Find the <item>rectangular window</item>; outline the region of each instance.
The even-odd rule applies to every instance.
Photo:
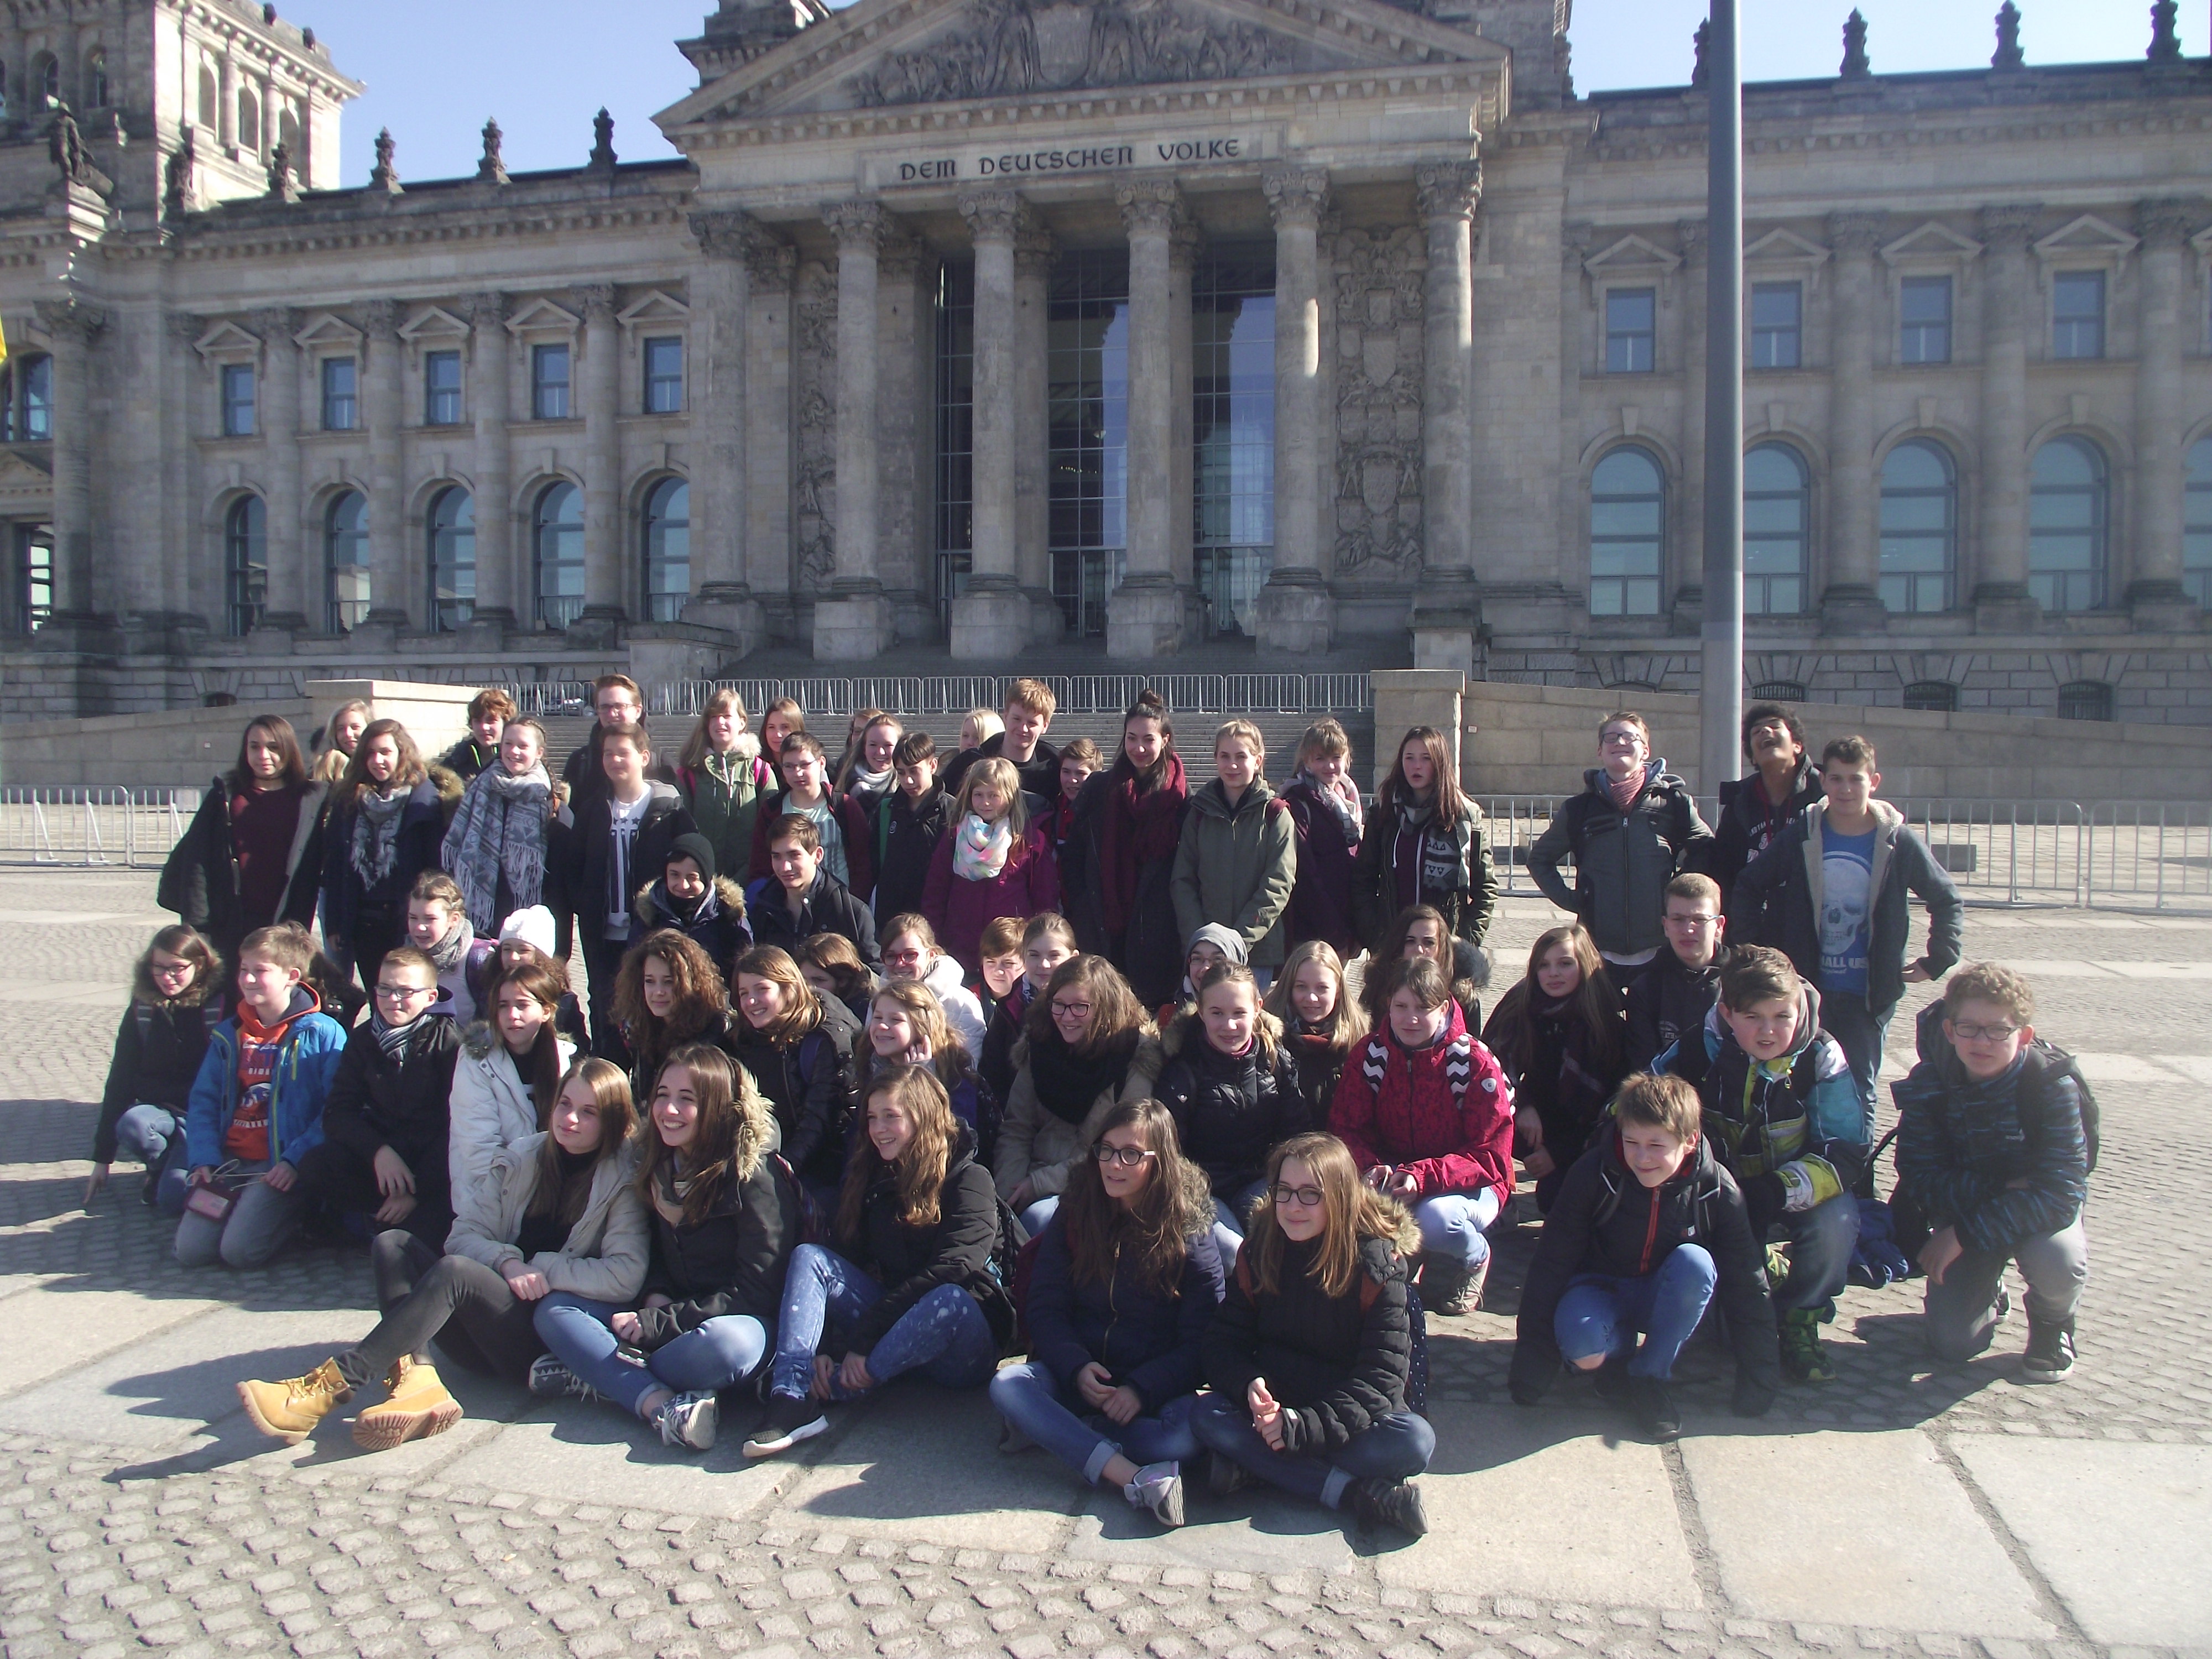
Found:
[[[1795,283],[1756,284],[1753,287],[1751,313],[1751,367],[1762,369],[1794,369],[1802,367],[1802,309],[1801,284]]]
[[[333,432],[353,431],[359,426],[359,407],[356,359],[349,358],[325,359],[321,367],[322,429]]]
[[[1217,635],[1249,635],[1254,629],[1258,592],[1273,568],[1275,404],[1274,252],[1271,244],[1244,250],[1220,246],[1198,263],[1193,279],[1194,561],[1197,586],[1212,605],[1212,626]]]
[[[532,350],[533,416],[540,420],[564,420],[570,417],[571,352],[568,344],[536,346]]]
[[[1951,362],[1952,281],[1948,276],[1904,278],[1899,289],[1900,321],[1899,362],[1905,364],[1941,364]]]
[[[1638,374],[1653,372],[1656,330],[1656,290],[1646,289],[1609,292],[1606,297],[1606,369],[1608,374]]]
[[[2098,359],[2105,356],[2105,318],[2106,276],[2103,271],[2057,273],[2053,278],[2053,327],[2052,356],[2054,359]]]
[[[936,597],[941,625],[949,626],[951,604],[963,590],[972,568],[973,527],[973,385],[974,323],[972,260],[948,259],[942,264],[936,301],[935,521]]]
[[[425,356],[426,424],[433,426],[452,426],[462,422],[461,356],[458,350],[431,351]]]
[[[21,434],[24,441],[46,441],[52,439],[52,362],[49,356],[26,358],[23,368],[23,398]]]
[[[1048,324],[1048,540],[1053,562],[1053,590],[1074,638],[1103,636],[1108,595],[1118,586],[1126,567],[1128,410],[1129,283],[1126,251],[1065,252],[1054,260],[1049,278]]]
[[[255,371],[251,365],[225,365],[221,371],[223,435],[234,437],[252,435],[256,430],[255,390]]]
[[[681,413],[684,406],[684,343],[681,338],[648,338],[643,347],[645,380],[643,409],[648,414]]]
[[[11,614],[8,620],[14,631],[25,635],[36,633],[51,617],[53,594],[53,534],[51,524],[25,524],[13,526],[15,544]]]

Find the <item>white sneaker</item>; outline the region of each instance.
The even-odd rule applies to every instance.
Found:
[[[1171,1461],[1143,1466],[1124,1490],[1125,1498],[1134,1507],[1149,1510],[1164,1526],[1179,1527],[1184,1524],[1183,1493],[1178,1463]]]
[[[532,1365],[528,1382],[529,1390],[533,1396],[543,1398],[572,1397],[587,1401],[599,1398],[598,1391],[577,1376],[567,1364],[550,1352],[538,1356]]]
[[[654,1420],[665,1444],[704,1452],[714,1445],[718,1426],[719,1410],[716,1395],[710,1391],[675,1395],[659,1409]]]

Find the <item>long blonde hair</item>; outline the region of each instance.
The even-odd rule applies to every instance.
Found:
[[[701,766],[712,748],[708,728],[709,721],[715,714],[727,711],[735,716],[738,732],[742,735],[749,732],[747,714],[741,696],[735,690],[726,687],[714,690],[708,697],[680,752],[678,763],[681,768],[695,769]]]
[[[971,799],[977,787],[987,782],[997,787],[1007,801],[1005,817],[1013,837],[1018,840],[1025,834],[1028,820],[1026,802],[1018,772],[1011,762],[997,757],[980,759],[970,766],[962,780],[957,799],[957,811],[963,819],[972,811]]]
[[[1336,990],[1334,1007],[1323,1036],[1334,1053],[1344,1054],[1370,1031],[1370,1024],[1366,1011],[1349,992],[1343,960],[1327,940],[1310,939],[1293,948],[1285,959],[1262,1005],[1266,1011],[1276,1016],[1286,1033],[1297,1033],[1304,1030],[1291,995],[1298,973],[1305,966],[1317,963],[1334,981]]]
[[[885,1073],[870,1085],[862,1107],[878,1097],[890,1097],[915,1127],[915,1136],[895,1164],[900,1222],[906,1226],[933,1226],[941,1219],[941,1194],[958,1127],[945,1088],[933,1069],[926,1066],[903,1065]],[[841,1194],[836,1233],[848,1248],[859,1244],[867,1193],[883,1161],[866,1132],[865,1117],[859,1133],[854,1136]]]
[[[364,715],[364,738],[368,719],[374,713],[371,702],[362,699],[351,699],[341,703],[325,723],[325,747],[308,772],[309,781],[332,786],[339,784],[344,777],[353,758],[337,745],[334,734],[336,726],[349,713],[357,710]]]
[[[1308,1167],[1323,1196],[1324,1225],[1309,1273],[1327,1297],[1341,1297],[1352,1290],[1358,1267],[1359,1247],[1367,1237],[1397,1238],[1407,1214],[1397,1201],[1364,1185],[1348,1148],[1337,1137],[1322,1132],[1291,1137],[1274,1147],[1267,1161],[1265,1189],[1250,1215],[1244,1255],[1250,1261],[1255,1291],[1271,1295],[1276,1293],[1286,1237],[1276,1218],[1274,1194],[1284,1164],[1295,1159]]]

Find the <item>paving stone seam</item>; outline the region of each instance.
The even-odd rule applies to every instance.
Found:
[[[2034,1560],[2032,1554],[1978,1481],[1947,1433],[1930,1427],[1925,1437],[1962,1490],[1980,1521],[2035,1594],[2040,1613],[2070,1641],[2087,1642],[2088,1635]]]
[[[1665,1444],[1660,1449],[1680,1525],[1701,1598],[1713,1610],[1734,1611],[1734,1606],[1720,1571],[1718,1559],[1698,1505],[1680,1442]]]

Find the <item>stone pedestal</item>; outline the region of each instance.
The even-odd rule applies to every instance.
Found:
[[[1838,584],[1831,586],[1822,597],[1820,615],[1822,633],[1853,635],[1882,633],[1887,629],[1888,615],[1877,593],[1871,588],[1856,585]]]
[[[2128,595],[2131,622],[2137,630],[2152,633],[2188,633],[2200,630],[2203,619],[2202,610],[2186,593],[2179,582],[2147,580],[2131,584]]]
[[[1017,658],[1033,640],[1035,621],[1030,599],[1010,578],[974,580],[951,604],[950,651],[954,661],[997,661]]]
[[[1981,584],[1974,596],[1975,629],[1977,633],[2001,635],[2031,633],[2038,629],[2041,617],[2040,605],[2023,584],[1993,582]]]
[[[1458,767],[1463,707],[1468,676],[1459,669],[1419,667],[1413,670],[1375,670],[1370,675],[1376,741],[1370,787],[1378,787],[1395,765],[1402,734],[1417,726],[1431,726],[1445,733],[1451,744],[1455,765]]]
[[[599,651],[614,650],[622,643],[629,618],[619,605],[587,605],[578,618],[568,629],[567,636],[573,648]]]
[[[307,631],[304,617],[264,614],[244,641],[246,653],[258,657],[288,657],[292,653],[295,640]]]
[[[1463,571],[1445,570],[1425,577],[1416,596],[1409,624],[1416,668],[1473,675],[1476,644],[1482,629],[1482,605],[1472,578]]]
[[[1109,658],[1147,659],[1176,653],[1181,647],[1187,623],[1184,592],[1164,574],[1127,579],[1108,599],[1107,653]]]
[[[1256,598],[1256,635],[1260,650],[1266,653],[1281,653],[1299,657],[1325,654],[1330,647],[1334,602],[1316,572],[1275,572]]]
[[[818,600],[814,606],[812,653],[817,661],[867,661],[882,655],[896,637],[893,608],[888,598],[879,592],[844,595]]]
[[[457,636],[465,650],[495,654],[504,653],[509,635],[518,630],[517,619],[509,609],[480,607],[456,630]]]
[[[727,637],[727,654],[742,658],[760,648],[769,636],[765,609],[744,586],[725,588],[709,585],[685,605],[681,617],[685,623],[714,630]]]
[[[1066,626],[1065,611],[1049,592],[1040,587],[1023,590],[1030,607],[1030,642],[1040,647],[1059,643],[1065,636]]]
[[[732,654],[732,639],[726,631],[686,621],[672,623],[640,624],[629,631],[627,641],[630,674],[647,687],[684,680],[708,678]]]

